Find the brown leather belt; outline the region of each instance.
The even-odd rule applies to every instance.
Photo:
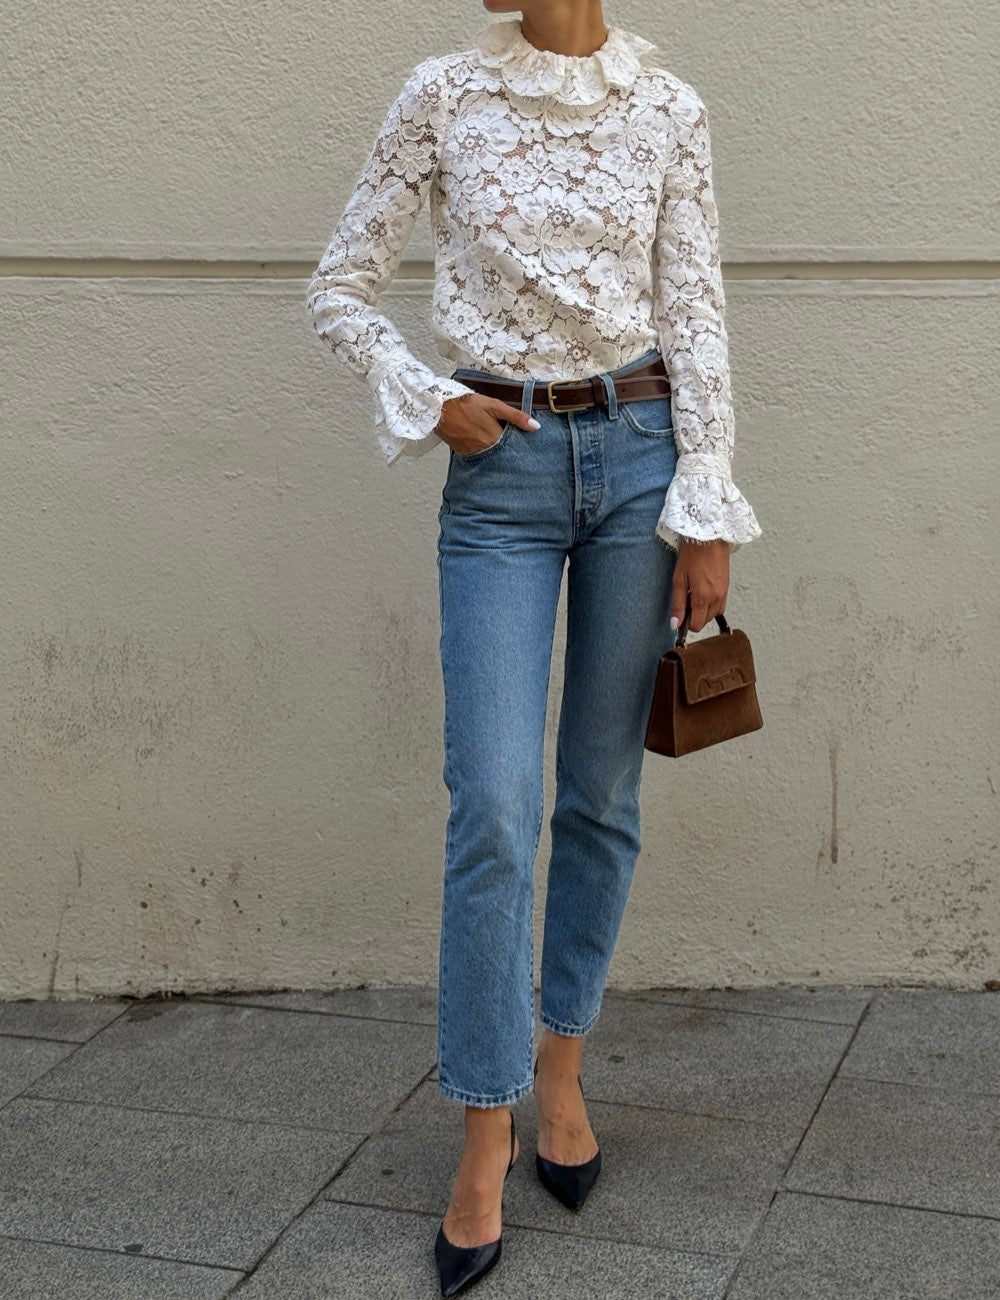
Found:
[[[598,374],[585,379],[562,381],[536,381],[531,407],[544,407],[557,414],[586,409],[594,406],[608,408],[608,396],[604,381]],[[621,376],[611,376],[617,401],[621,403],[670,395],[671,389],[662,355],[658,355],[646,365]],[[499,376],[488,378],[462,377],[459,382],[483,395],[499,399],[518,407],[522,406],[524,382]]]

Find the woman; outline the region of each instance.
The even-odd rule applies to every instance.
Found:
[[[752,509],[731,480],[733,418],[707,111],[694,89],[651,59],[652,42],[605,22],[598,0],[485,0],[487,10],[524,14],[489,24],[471,49],[421,61],[393,105],[345,211],[309,286],[308,304],[316,331],[342,362],[371,385],[379,446],[388,465],[448,445],[448,469],[439,512],[440,644],[445,694],[445,780],[450,791],[439,960],[438,1051],[439,1089],[464,1105],[465,1145],[435,1249],[443,1296],[463,1292],[495,1265],[500,1255],[503,1182],[519,1151],[510,1107],[534,1088],[539,1118],[536,1170],[547,1189],[572,1208],[581,1206],[600,1169],[600,1148],[588,1121],[580,1073],[583,1039],[597,1018],[639,847],[639,793],[645,729],[659,656],[672,645],[687,606],[696,632],[726,608],[730,552],[761,534]],[[568,563],[568,628],[541,966],[541,1039],[533,1071],[533,866],[541,826],[543,741],[551,647],[563,569]],[[397,266],[427,195],[437,250],[432,319],[438,351],[457,367],[444,376],[417,360],[377,302]]]

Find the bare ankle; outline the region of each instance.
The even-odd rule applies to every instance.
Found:
[[[583,1046],[583,1037],[558,1035],[546,1027],[539,1045],[538,1056],[538,1072],[550,1077],[564,1081],[568,1078],[575,1081],[581,1069]]]

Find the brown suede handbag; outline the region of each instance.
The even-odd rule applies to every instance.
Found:
[[[647,750],[669,756],[680,756],[761,728],[763,724],[756,691],[756,675],[749,638],[742,629],[730,628],[722,612],[714,616],[722,631],[686,645],[691,612],[689,604],[673,647],[660,657],[644,743]]]

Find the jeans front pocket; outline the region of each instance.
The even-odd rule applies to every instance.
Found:
[[[664,436],[673,433],[671,401],[671,395],[667,395],[621,403],[618,410],[633,430],[646,436]]]
[[[463,464],[473,463],[487,457],[500,448],[507,439],[514,426],[510,421],[504,423],[499,436],[493,443],[472,453],[464,454],[454,453],[456,459]]]

